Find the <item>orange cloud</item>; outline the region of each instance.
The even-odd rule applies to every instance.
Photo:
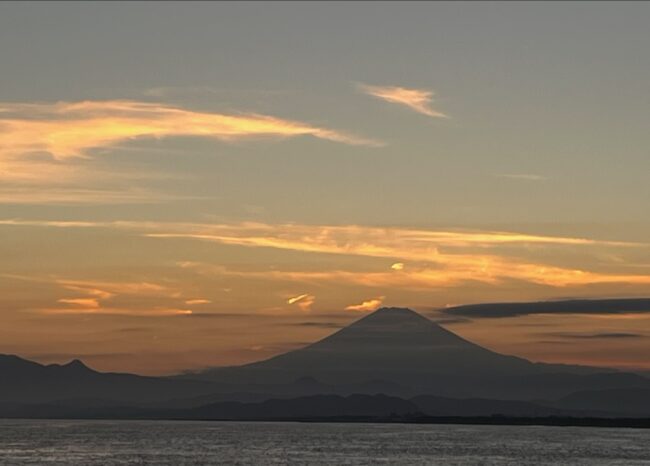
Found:
[[[54,315],[86,314],[122,315],[125,316],[163,316],[190,315],[194,312],[188,309],[162,307],[164,306],[145,308],[106,307],[94,308],[96,307],[75,307],[69,308],[46,308],[38,309],[39,314]]]
[[[192,197],[173,195],[136,187],[129,180],[139,180],[163,176],[159,174],[118,172],[99,168],[79,158],[90,158],[91,150],[117,147],[120,143],[139,138],[162,138],[176,136],[189,136],[229,141],[257,138],[282,139],[305,136],[352,145],[381,146],[380,142],[362,138],[343,132],[306,123],[257,114],[228,114],[194,111],[162,104],[122,100],[30,104],[20,103],[0,103],[0,203],[19,204],[103,204],[154,203],[172,199],[187,199]]]
[[[107,281],[75,280],[59,279],[54,282],[69,290],[79,291],[92,296],[96,296],[101,299],[108,299],[120,294],[144,296],[174,296],[179,292],[170,290],[169,288],[158,284],[147,282],[113,282]]]
[[[351,311],[368,312],[373,311],[379,308],[385,299],[384,295],[379,297],[364,301],[360,304],[347,306],[345,310]]]
[[[378,145],[377,141],[372,141],[329,129],[310,125],[305,123],[256,114],[235,115],[187,110],[162,104],[123,100],[104,101],[63,102],[42,104],[25,104],[5,103],[0,105],[0,158],[17,157],[32,153],[46,152],[58,159],[87,156],[90,149],[111,146],[130,139],[144,137],[161,138],[171,136],[197,136],[229,141],[253,137],[266,137],[281,138],[307,136],[353,145]]]
[[[531,244],[632,246],[639,244],[611,241],[603,241],[580,238],[534,235],[506,232],[484,231],[486,232],[418,230],[405,228],[383,228],[352,225],[342,226],[288,224],[272,225],[246,222],[237,224],[193,225],[171,225],[166,233],[150,233],[151,237],[188,237],[242,246],[269,247],[284,249],[297,249],[305,251],[342,253],[380,257],[396,257],[420,260],[423,253],[427,256],[436,256],[440,247],[478,247],[482,248],[503,245],[533,245]],[[406,244],[413,250],[418,249],[414,254],[396,253],[395,248]],[[192,231],[173,232],[176,229]]]
[[[69,304],[77,306],[81,306],[82,308],[97,309],[100,307],[99,300],[96,298],[73,298],[69,299],[59,299],[58,302],[64,304]]]
[[[191,299],[185,301],[185,304],[190,305],[198,305],[207,304],[211,303],[211,301],[206,299]]]
[[[292,223],[274,224],[251,222],[213,224],[207,223],[118,221],[74,221],[2,219],[0,225],[72,228],[86,227],[91,228],[111,228],[150,231],[146,236],[157,237],[186,237],[253,247],[269,247],[317,252],[345,253],[381,257],[402,256],[393,250],[402,243],[419,249],[414,261],[425,250],[437,255],[440,247],[460,248],[465,247],[487,248],[502,245],[523,245],[609,246],[624,247],[649,246],[645,243],[599,240],[584,238],[526,234],[499,231],[433,230],[387,227],[369,227],[358,225],[308,225]]]
[[[192,314],[191,310],[175,307],[181,296],[180,291],[157,284],[148,282],[120,282],[85,280],[58,279],[20,276],[16,275],[5,275],[5,277],[39,283],[55,284],[65,290],[83,296],[67,297],[56,300],[56,306],[32,309],[36,312],[43,314],[91,314],[140,315],[163,315]],[[154,302],[154,305],[139,304],[135,307],[123,307],[115,304],[115,297],[126,296],[144,298],[149,302]],[[172,303],[168,305],[158,305],[160,301]]]
[[[504,261],[488,269],[482,268],[479,257],[474,264],[451,263],[443,267],[412,267],[398,274],[387,272],[334,270],[330,271],[237,271],[206,264],[185,264],[184,268],[194,268],[202,273],[265,280],[276,280],[290,282],[302,282],[308,284],[317,285],[327,282],[347,285],[351,284],[382,289],[389,288],[426,291],[434,288],[458,286],[468,282],[480,282],[496,286],[506,280],[519,280],[552,287],[564,287],[611,283],[624,283],[640,285],[650,285],[650,276],[608,275],[575,270]]]
[[[296,304],[301,310],[306,311],[311,310],[311,306],[315,303],[315,296],[307,294],[301,294],[303,295],[296,296],[288,299],[287,302],[289,304]]]
[[[307,294],[304,294],[289,298],[287,301],[288,304],[293,304],[307,297],[309,295]]]
[[[90,189],[67,187],[40,186],[36,188],[30,184],[18,187],[0,186],[0,203],[7,204],[56,205],[64,206],[69,205],[105,205],[128,204],[155,204],[170,201],[188,199],[188,197],[171,195],[144,189],[121,189],[117,188],[107,189]]]
[[[520,280],[553,287],[577,286],[600,283],[625,283],[639,285],[650,284],[649,275],[597,271],[539,263],[530,258],[530,246],[599,248],[606,247],[648,247],[643,244],[575,238],[486,231],[447,231],[399,228],[383,228],[352,225],[342,226],[250,223],[214,224],[142,222],[79,222],[3,220],[0,225],[26,225],[60,227],[91,228],[101,227],[131,230],[153,238],[193,239],[246,247],[265,247],[305,252],[395,259],[412,263],[408,271],[402,270],[398,273],[359,273],[356,280],[405,286],[433,286],[450,286],[466,281],[477,281],[494,284],[504,280]],[[508,245],[507,255],[499,249]],[[341,278],[345,272],[335,272]]]
[[[379,86],[360,84],[359,88],[367,94],[378,98],[388,102],[405,106],[417,112],[431,117],[448,118],[448,116],[441,112],[433,109],[431,106],[434,94],[432,91],[420,89],[412,89],[395,86]]]

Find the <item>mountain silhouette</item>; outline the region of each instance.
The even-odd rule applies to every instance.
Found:
[[[428,319],[411,310],[403,308],[382,308],[327,337],[304,348],[280,355],[267,360],[250,364],[229,371],[229,375],[236,375],[251,381],[280,381],[308,375],[327,383],[358,383],[373,379],[388,380],[406,380],[429,375],[493,374],[498,373],[508,374],[531,372],[533,364],[520,358],[498,354],[465,340]]]
[[[429,415],[469,416],[500,414],[520,416],[592,413],[608,415],[648,413],[647,401],[650,379],[634,374],[577,366],[534,363],[521,358],[500,354],[466,340],[411,310],[402,308],[382,308],[323,339],[305,347],[261,361],[241,366],[213,369],[199,373],[170,377],[150,377],[128,374],[97,372],[77,359],[65,364],[44,365],[12,355],[0,355],[0,416],[19,417],[107,417],[116,416],[133,417],[242,418],[279,418],[298,417],[323,416],[336,408],[337,415],[368,415],[385,416],[391,412],[412,413],[414,404],[419,412]],[[365,404],[363,409],[355,411],[354,402]],[[626,397],[624,405],[615,400]]]
[[[480,396],[517,399],[554,398],[566,395],[573,391],[594,388],[621,388],[649,382],[644,377],[579,366],[534,363],[522,358],[500,354],[468,341],[415,312],[405,308],[381,308],[327,337],[305,347],[261,361],[241,366],[214,369],[194,376],[204,379],[235,384],[281,384],[305,377],[311,377],[321,383],[333,385],[358,385],[374,380],[411,387],[408,391],[395,391],[391,393],[399,396],[432,393],[439,395],[471,397]]]
[[[187,396],[191,393],[197,395],[206,394],[214,390],[212,384],[205,382],[141,376],[131,374],[109,373],[98,372],[88,367],[81,361],[75,360],[63,365],[56,364],[44,365],[23,359],[14,355],[0,355],[0,403],[15,402],[42,402],[84,398],[134,402],[163,400],[178,396]]]

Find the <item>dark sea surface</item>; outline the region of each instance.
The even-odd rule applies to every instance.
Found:
[[[65,465],[118,465],[145,464],[150,465],[241,464],[261,466],[275,464],[312,464],[367,465],[381,464],[476,465],[650,465],[650,430],[617,428],[384,424],[276,423],[148,421],[0,420],[0,464],[12,466],[30,464]]]

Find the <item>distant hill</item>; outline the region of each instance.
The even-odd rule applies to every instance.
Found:
[[[12,355],[0,355],[0,403],[19,402],[46,402],[60,400],[85,398],[90,399],[100,399],[124,402],[147,402],[167,399],[179,396],[185,397],[210,393],[215,390],[214,384],[206,382],[167,378],[147,377],[130,374],[110,373],[100,373],[89,368],[80,361],[76,360],[64,365],[53,364],[43,365]]]
[[[419,396],[409,400],[379,394],[375,395],[354,394],[346,397],[335,395],[316,395],[287,399],[274,398],[255,402],[224,401],[188,408],[181,408],[114,405],[97,405],[67,402],[5,406],[0,405],[0,415],[7,417],[82,418],[165,419],[238,420],[299,420],[341,418],[355,418],[384,419],[397,416],[409,418],[451,416],[465,417],[488,416],[533,417],[565,416],[584,417],[596,415],[609,416],[614,414],[594,411],[563,409],[542,406],[534,403],[479,399],[462,400],[428,396]]]
[[[608,410],[634,417],[650,417],[650,388],[624,388],[622,389],[598,390],[588,390],[576,392],[562,398],[553,404],[554,406],[561,407],[568,407],[572,409],[597,410]]]
[[[184,411],[181,413],[189,418],[250,420],[269,419],[303,419],[325,417],[359,416],[380,417],[386,417],[395,414],[403,415],[410,413],[415,414],[419,412],[418,406],[411,402],[400,398],[383,395],[367,395],[357,394],[346,397],[335,395],[316,395],[291,399],[272,399],[256,403],[242,403],[224,402],[207,405]]]

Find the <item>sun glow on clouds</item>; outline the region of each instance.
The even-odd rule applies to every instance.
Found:
[[[311,307],[314,303],[316,298],[312,295],[308,294],[304,294],[289,298],[287,301],[288,304],[295,304],[303,311],[307,311],[311,310]]]
[[[211,303],[211,301],[206,299],[191,299],[185,301],[185,304],[190,305],[198,305],[207,304]]]
[[[305,136],[351,145],[378,147],[384,143],[355,136],[345,132],[301,122],[252,113],[244,114],[228,114],[191,110],[159,103],[124,100],[41,103],[0,103],[0,203],[13,204],[145,204],[191,198],[134,186],[132,180],[142,181],[157,176],[150,171],[119,172],[107,167],[98,169],[90,160],[97,149],[115,149],[120,143],[139,138],[163,138],[177,136],[190,136],[231,142],[257,138],[277,140]]]
[[[59,299],[58,302],[64,304],[79,306],[83,308],[96,309],[100,308],[99,300],[96,298],[72,298],[68,299]]]
[[[522,246],[539,245],[578,246],[647,247],[646,243],[600,240],[585,238],[523,234],[514,232],[461,230],[435,230],[389,227],[370,227],[359,225],[310,225],[294,223],[271,224],[258,222],[214,223],[115,221],[23,220],[25,219],[0,219],[0,225],[72,228],[106,228],[125,229],[145,232],[148,236],[159,237],[187,236],[192,238],[219,241],[243,246],[274,247],[285,249],[299,248],[308,251],[313,248],[314,252],[334,252],[339,253],[349,250],[350,254],[362,253],[379,257],[391,257],[395,255],[391,248],[385,249],[379,245],[407,243],[415,246],[433,248],[429,251],[436,254],[441,246],[454,248],[469,247],[485,248],[503,245]],[[366,248],[357,248],[356,244],[361,242],[366,237]]]
[[[46,152],[58,159],[87,156],[90,149],[115,145],[119,142],[140,137],[197,136],[229,141],[255,137],[287,138],[305,135],[346,144],[375,146],[379,143],[333,130],[310,125],[305,123],[256,114],[238,115],[193,111],[161,104],[125,100],[101,101],[64,102],[41,104],[20,104],[0,103],[0,158],[18,157],[37,152]]]
[[[406,106],[412,110],[430,117],[445,118],[449,117],[441,112],[436,110],[431,107],[433,100],[434,93],[428,90],[420,89],[405,88],[397,86],[380,86],[360,84],[359,87],[362,92],[390,103]]]
[[[308,279],[348,280],[356,283],[381,284],[406,287],[455,286],[471,280],[495,285],[505,280],[519,280],[552,287],[578,286],[599,283],[623,283],[639,285],[650,284],[650,275],[607,272],[547,264],[530,258],[530,246],[554,248],[567,247],[596,248],[609,247],[619,248],[648,247],[642,244],[564,237],[545,236],[503,232],[447,231],[368,227],[353,225],[344,226],[244,223],[218,224],[140,222],[84,222],[3,220],[0,225],[25,225],[80,228],[113,228],[133,231],[151,238],[198,240],[245,247],[264,247],[305,252],[381,258],[413,262],[408,270],[392,267],[391,272],[354,272],[338,271],[316,272],[268,272],[267,276],[282,275],[286,280],[290,277]],[[502,248],[508,246],[507,255]]]
[[[164,316],[192,314],[192,310],[184,308],[182,304],[200,304],[210,302],[206,300],[189,300],[183,301],[181,290],[149,282],[121,282],[25,277],[11,275],[10,278],[32,282],[57,286],[64,292],[73,292],[74,296],[57,299],[54,305],[32,309],[36,313],[53,315],[78,314],[103,314],[133,316]],[[118,303],[120,298],[126,298],[130,303],[134,297],[137,305],[126,305]]]
[[[382,304],[385,298],[383,295],[379,297],[364,301],[360,304],[347,306],[344,310],[351,311],[366,312],[370,312],[378,309]]]

